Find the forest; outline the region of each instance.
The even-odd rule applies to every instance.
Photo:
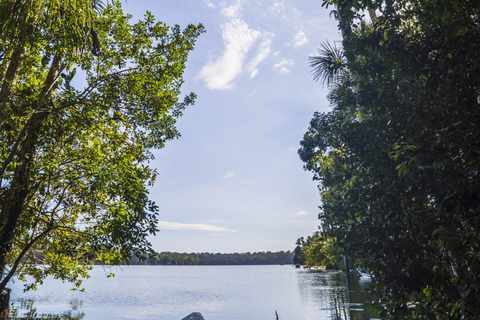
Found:
[[[142,264],[143,265],[284,265],[292,265],[293,261],[293,253],[289,251],[270,252],[224,253],[182,253],[168,252],[154,253],[152,257],[146,257],[140,260],[134,255],[128,264],[135,265]]]
[[[321,200],[319,232],[297,241],[296,260],[311,265],[332,265],[346,255],[351,265],[370,272],[372,281],[370,289],[375,298],[374,305],[382,319],[480,319],[480,97],[480,1],[428,0],[324,0],[323,5],[332,10],[342,36],[341,43],[323,43],[316,56],[309,58],[315,79],[328,86],[331,111],[315,114],[301,143],[299,154],[305,169],[311,172],[319,187]]]

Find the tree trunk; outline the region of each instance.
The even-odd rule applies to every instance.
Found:
[[[7,319],[9,315],[9,305],[10,293],[10,289],[5,289],[0,292],[0,319]]]
[[[344,8],[337,5],[336,9],[338,13],[339,28],[341,32],[342,36],[342,40],[344,40],[344,41],[348,39],[352,31],[351,28],[351,22],[346,20],[345,17],[345,10]]]
[[[2,86],[0,90],[0,125],[2,125],[6,117],[6,111],[8,107],[8,104],[11,99],[16,82],[18,74],[22,65],[25,53],[26,52],[25,41],[26,23],[21,28],[12,54],[9,60],[9,63],[2,82]]]
[[[44,119],[48,113],[46,112],[41,112],[34,115],[35,119],[29,129],[29,132],[21,147],[21,152],[20,161],[17,166],[12,180],[8,190],[3,196],[0,217],[0,270],[3,279],[7,261],[6,256],[10,250],[18,220],[24,208],[24,202],[28,194],[29,186],[29,177],[28,172],[35,156],[37,140],[38,140],[38,132]],[[0,291],[5,288],[0,287]]]
[[[376,13],[374,9],[368,9],[368,10],[370,17],[371,20],[373,24],[374,23],[378,20],[376,19],[378,19]]]
[[[0,207],[0,273],[3,279],[5,276],[5,269],[7,262],[7,255],[11,248],[18,220],[22,213],[25,205],[25,201],[29,192],[30,186],[30,168],[34,161],[36,152],[39,133],[44,121],[50,114],[50,110],[43,107],[51,93],[54,85],[61,70],[62,54],[58,53],[54,58],[48,74],[42,91],[37,102],[38,106],[26,124],[25,137],[19,145],[18,150],[13,150],[14,153],[18,154],[18,160],[13,177],[7,190],[2,196]],[[0,292],[5,289],[6,282],[0,285]],[[19,140],[24,137],[18,137]]]

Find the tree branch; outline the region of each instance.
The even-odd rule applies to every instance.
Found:
[[[106,80],[114,76],[117,76],[125,73],[137,71],[139,69],[137,68],[128,68],[130,69],[126,69],[115,72],[98,78],[94,81],[86,88],[83,91],[80,95],[80,98],[61,106],[60,107],[51,109],[53,113],[54,112],[65,109],[69,107],[83,103],[86,99],[89,94],[100,84]]]
[[[45,117],[45,113],[50,113],[51,111],[47,109],[43,108],[45,102],[48,97],[51,93],[53,87],[57,81],[60,73],[64,69],[61,65],[63,54],[57,53],[54,58],[52,63],[43,88],[38,102],[38,106],[32,114],[22,129],[17,137],[7,158],[3,164],[0,170],[0,182],[8,166],[13,159],[17,151],[19,146],[27,132],[32,126],[36,121],[42,121]],[[1,96],[0,99],[1,102]]]
[[[4,278],[0,284],[0,291],[2,291],[5,287],[8,282],[15,273],[16,269],[17,271],[18,266],[25,255],[33,245],[34,244],[39,240],[46,235],[52,230],[52,226],[49,226],[41,233],[35,237],[30,240],[30,241],[24,248],[19,255],[15,261],[6,277]]]

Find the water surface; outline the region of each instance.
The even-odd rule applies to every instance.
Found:
[[[86,320],[115,319],[150,319],[179,320],[192,312],[201,312],[206,320],[258,320],[275,319],[276,310],[280,320],[365,319],[372,319],[365,310],[369,303],[369,296],[362,292],[368,283],[368,278],[352,278],[352,292],[348,295],[345,286],[345,277],[343,273],[335,272],[327,273],[296,269],[290,266],[130,266],[108,270],[96,266],[91,273],[91,278],[84,281],[85,292],[70,291],[71,285],[57,280],[48,279],[37,291],[22,293],[22,283],[18,281],[10,285],[12,292],[11,301],[20,313],[33,305],[37,313],[60,313],[69,312]],[[113,278],[107,278],[106,274],[111,270],[117,275]]]

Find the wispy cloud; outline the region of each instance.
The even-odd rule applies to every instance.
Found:
[[[227,179],[232,177],[235,176],[235,172],[234,171],[230,171],[226,173],[225,174],[223,177],[223,179]]]
[[[246,0],[237,0],[233,5],[226,7],[224,7],[221,11],[222,14],[229,18],[236,18],[240,17],[240,12],[245,1]]]
[[[309,41],[305,33],[301,30],[299,31],[298,31],[294,38],[289,44],[290,45],[291,45],[296,49],[304,45]]]
[[[236,230],[231,229],[212,225],[204,224],[196,224],[182,223],[162,221],[158,221],[157,225],[160,229],[177,230],[194,230],[214,232],[236,232]]]
[[[221,10],[222,15],[229,21],[221,26],[224,48],[222,54],[212,59],[205,65],[201,69],[196,76],[196,80],[202,80],[209,89],[216,90],[230,90],[235,88],[235,79],[242,73],[247,72],[252,79],[258,74],[259,70],[258,66],[271,54],[271,49],[274,33],[252,29],[242,17],[242,12],[245,4],[248,4],[248,0],[235,0],[232,4],[227,6],[225,1],[220,2]],[[211,0],[203,0],[210,4]],[[256,53],[251,54],[255,49]]]
[[[289,67],[293,66],[294,64],[294,62],[292,60],[288,59],[283,59],[278,63],[273,66],[273,68],[277,70],[281,73],[289,73],[290,71]]]
[[[204,0],[204,1],[207,5],[207,6],[212,8],[215,9],[215,5],[209,0]]]
[[[297,216],[303,216],[308,215],[308,212],[304,210],[301,210],[297,212],[294,214]]]
[[[254,95],[258,92],[258,89],[256,89],[252,91],[245,99],[246,100],[253,96]]]
[[[209,89],[213,89],[226,90],[234,88],[233,80],[242,72],[244,61],[247,53],[252,47],[254,43],[260,36],[261,32],[256,30],[250,29],[245,21],[238,19],[234,19],[221,27],[225,47],[222,56],[216,60],[210,62],[202,68],[197,76],[197,79],[202,79]]]
[[[280,15],[283,17],[286,17],[286,9],[284,4],[279,2],[277,2],[268,8],[268,12],[271,14],[275,14]]]
[[[271,50],[271,46],[274,35],[273,33],[264,33],[263,35],[264,39],[260,44],[258,48],[256,56],[251,60],[247,66],[247,69],[250,73],[250,78],[254,77],[258,74],[258,70],[257,66],[264,60],[269,56]]]

